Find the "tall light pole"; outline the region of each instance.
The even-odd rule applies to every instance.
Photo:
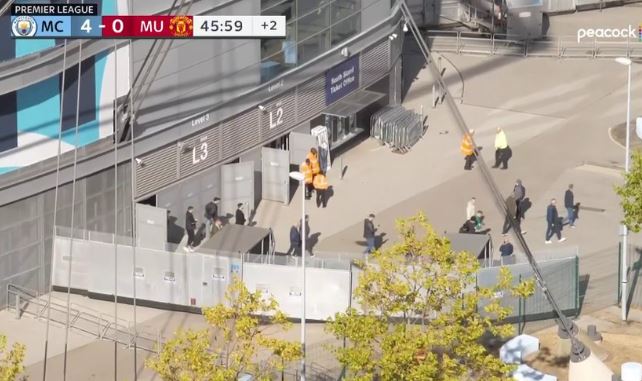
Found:
[[[305,264],[306,234],[305,207],[305,189],[304,176],[301,172],[295,171],[289,174],[290,178],[298,181],[301,187],[302,200],[301,231],[301,238],[302,246],[301,251],[302,265],[301,269],[302,275],[302,288],[301,325],[301,331],[300,335],[302,355],[301,362],[301,381],[305,381],[306,370],[305,361],[305,344],[306,326],[305,328],[306,320],[306,268]]]
[[[621,277],[621,319],[626,322],[627,318],[627,305],[628,299],[627,278],[628,266],[627,262],[628,242],[628,227],[623,223],[621,228],[622,234],[622,270]],[[631,75],[632,63],[631,59],[624,57],[615,58],[617,63],[628,66],[627,100],[626,131],[625,158],[625,173],[629,173],[630,147],[630,122],[631,92]]]

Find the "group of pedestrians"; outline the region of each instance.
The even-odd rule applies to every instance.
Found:
[[[300,166],[300,172],[304,175],[305,191],[305,198],[310,200],[313,189],[316,195],[316,201],[317,207],[321,207],[326,208],[328,196],[327,194],[329,186],[325,172],[321,170],[319,162],[318,152],[316,148],[312,147],[309,151],[305,160]]]
[[[210,238],[213,236],[223,228],[223,222],[219,214],[220,197],[214,197],[211,201],[206,204],[204,212],[205,222],[205,232],[203,237],[199,237],[198,242],[205,238]],[[184,250],[188,252],[193,252],[197,242],[198,220],[194,216],[194,206],[188,206],[185,217],[185,228],[188,238]],[[235,224],[240,225],[246,225],[246,220],[245,214],[243,210],[244,203],[238,203],[236,212],[235,213]]]
[[[527,232],[521,228],[521,224],[529,205],[526,198],[526,189],[521,180],[517,179],[512,192],[506,199],[507,214],[502,231],[504,237],[513,226],[523,234]],[[563,242],[567,239],[561,235],[565,219],[559,217],[555,199],[551,199],[546,212],[547,227],[545,237],[545,244],[552,243],[551,238],[556,235],[559,242]],[[508,162],[512,155],[512,150],[509,145],[505,131],[497,126],[494,145],[495,151],[495,162],[492,167],[504,170],[508,169]],[[475,197],[468,201],[466,209],[466,221],[460,229],[461,233],[479,233],[483,227],[483,212],[475,210]],[[460,150],[465,159],[464,170],[471,170],[478,154],[473,139],[476,130],[469,130],[462,139],[460,146]],[[574,200],[573,185],[570,184],[564,195],[564,206],[567,212],[566,221],[571,228],[575,228],[575,223],[579,206]],[[509,251],[507,245],[501,254],[512,252],[512,243]],[[509,243],[505,237],[504,245]]]
[[[512,155],[512,150],[509,145],[506,135],[503,129],[497,126],[494,145],[495,147],[495,163],[492,168],[499,168],[503,170],[508,169],[508,162]],[[478,154],[473,141],[473,137],[475,133],[475,129],[472,129],[464,135],[460,144],[460,150],[465,159],[464,170],[471,170]]]

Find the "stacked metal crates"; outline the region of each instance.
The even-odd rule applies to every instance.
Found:
[[[421,116],[413,111],[407,110],[401,106],[388,106],[383,108],[372,115],[370,122],[371,123],[370,136],[378,140],[389,147],[394,151],[404,153],[410,150],[415,143],[422,137],[425,131],[425,127]]]

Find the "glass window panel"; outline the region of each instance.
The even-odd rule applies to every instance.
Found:
[[[330,34],[328,29],[328,31],[318,34],[298,44],[298,51],[299,65],[306,62],[317,57],[321,54],[328,50],[328,40]]]
[[[330,26],[329,18],[330,14],[329,10],[329,6],[324,6],[298,19],[298,41],[304,40],[313,35],[317,34]]]
[[[360,0],[343,0],[341,1],[334,1],[332,4],[332,16],[331,21],[333,25],[352,15],[360,10],[361,2]]]
[[[332,26],[332,39],[331,43],[333,47],[337,45],[360,32],[360,26],[361,16],[358,12],[357,14],[337,24]]]

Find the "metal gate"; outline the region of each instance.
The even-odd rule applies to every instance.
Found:
[[[290,159],[290,164],[294,164],[299,165],[305,160],[307,154],[311,148],[317,146],[317,142],[315,137],[309,134],[295,132],[291,132],[289,137]]]
[[[231,214],[233,216],[237,208],[238,203],[244,203],[243,210],[247,220],[254,208],[254,161],[249,161],[233,164],[229,164],[221,166],[221,211],[223,215]]]
[[[290,158],[289,151],[264,147],[262,149],[262,199],[278,201],[288,205],[289,197],[289,172]]]

